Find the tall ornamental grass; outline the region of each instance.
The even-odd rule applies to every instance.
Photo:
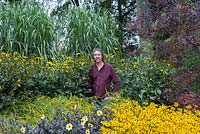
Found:
[[[45,56],[45,58],[53,54],[53,48],[52,42],[54,38],[54,23],[44,10],[40,8],[37,4],[30,2],[25,2],[21,1],[23,2],[17,2],[10,4],[9,3],[3,4],[0,5],[0,30],[2,41],[0,45],[0,50],[3,51],[9,52],[18,51],[20,54],[28,56],[27,55],[35,54],[41,56]]]
[[[77,53],[90,53],[94,50],[93,49],[97,47],[102,49],[107,53],[115,53],[115,48],[121,49],[121,44],[119,43],[119,39],[117,35],[119,26],[116,21],[112,19],[111,15],[108,12],[100,10],[96,12],[90,9],[70,9],[66,11],[65,11],[62,16],[59,17],[57,25],[58,29],[59,29],[58,34],[60,40],[59,45],[61,52],[65,51],[64,52],[71,55],[75,55]]]

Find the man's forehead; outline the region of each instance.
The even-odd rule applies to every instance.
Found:
[[[94,54],[101,54],[101,52],[99,51],[95,51]]]

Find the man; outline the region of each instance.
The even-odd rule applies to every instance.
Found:
[[[95,62],[95,64],[93,64],[90,70],[90,79],[87,85],[87,88],[91,88],[92,90],[92,95],[98,97],[96,98],[108,99],[108,92],[110,91],[114,92],[118,92],[120,87],[120,82],[116,74],[115,70],[112,65],[104,62],[104,56],[102,51],[100,51],[102,50],[97,48],[93,51],[92,55],[93,59]],[[111,81],[114,85],[114,87],[111,91]]]

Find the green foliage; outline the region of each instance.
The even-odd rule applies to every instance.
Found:
[[[12,99],[20,95],[21,100],[25,100],[30,97],[33,98],[41,95],[45,95],[53,97],[57,94],[71,95],[70,94],[81,96],[86,96],[90,91],[83,88],[84,82],[86,82],[89,69],[90,65],[90,59],[85,56],[87,55],[82,55],[82,57],[76,58],[68,57],[62,62],[54,59],[51,61],[45,61],[43,57],[33,57],[35,56],[29,58],[24,56],[24,57],[17,55],[11,55],[4,53],[0,53],[0,67],[1,71],[0,76],[0,102],[1,106],[0,108],[8,106],[12,101]]]
[[[61,39],[59,45],[60,43],[59,49],[60,47],[61,52],[68,53],[66,54],[74,55],[77,53],[90,53],[92,52],[94,48],[100,48],[105,51],[103,52],[110,53],[115,53],[115,48],[121,49],[121,44],[120,46],[119,40],[116,34],[117,34],[118,30],[118,25],[111,17],[109,13],[105,11],[101,11],[95,12],[93,10],[89,9],[70,9],[65,12],[65,14],[57,20],[58,24],[58,29],[61,31],[58,31],[58,35]]]
[[[3,51],[9,52],[18,51],[20,54],[28,56],[27,55],[35,54],[41,56],[45,56],[45,59],[46,58],[54,53],[53,50],[54,46],[53,46],[52,42],[54,39],[54,23],[51,19],[51,18],[46,15],[48,14],[36,4],[31,2],[25,2],[21,1],[23,2],[10,3],[2,4],[0,7],[0,31],[2,38],[2,42],[0,45],[0,50]]]
[[[91,55],[78,53],[73,57],[66,57],[63,61],[59,61],[53,58],[51,61],[45,61],[43,57],[32,57],[28,58],[17,55],[11,55],[4,53],[0,53],[0,69],[2,70],[0,74],[0,84],[1,90],[0,95],[1,107],[7,106],[11,103],[13,98],[20,96],[21,100],[25,100],[28,98],[34,98],[38,96],[43,95],[53,97],[58,94],[63,94],[67,96],[72,94],[73,95],[81,96],[82,97],[90,95],[90,89],[85,89],[83,85],[88,81],[89,70],[92,64],[94,63],[90,56]],[[155,96],[159,96],[161,94],[164,87],[170,81],[170,77],[173,72],[171,65],[166,63],[159,62],[153,61],[148,58],[141,58],[139,62],[134,59],[122,59],[119,55],[109,54],[105,54],[105,61],[112,64],[116,69],[116,71],[121,81],[121,91],[124,96],[141,101],[148,100],[155,100]],[[115,51],[119,51],[116,48]]]
[[[176,68],[178,72],[173,75],[170,85],[165,87],[165,91],[163,97],[166,101],[166,103],[170,103],[175,101],[179,101],[184,105],[188,104],[192,105],[197,102],[199,105],[199,93],[193,91],[199,91],[199,72],[200,68],[199,64],[200,44],[200,40],[199,36],[200,26],[200,2],[196,0],[170,1],[162,0],[157,1],[148,1],[149,10],[138,15],[136,21],[130,23],[129,28],[131,32],[136,32],[142,39],[151,41],[153,45],[153,54],[156,59],[164,59],[170,61]],[[185,55],[185,51],[188,51],[189,53]],[[169,95],[171,97],[165,97]],[[198,101],[192,101],[196,99]]]
[[[194,68],[195,66],[199,65],[200,61],[200,55],[197,49],[196,51],[195,49],[191,47],[187,49],[184,51],[184,61],[182,66],[181,69],[190,69],[190,70]]]
[[[123,68],[118,68],[117,72],[118,72],[120,78],[126,78],[121,81],[122,89],[122,95],[125,97],[131,98],[132,99],[140,101],[138,102],[151,101],[157,101],[157,100],[162,93],[164,89],[164,88],[170,81],[170,77],[174,72],[170,64],[167,64],[162,62],[154,61],[149,58],[144,58],[139,62],[129,61],[125,63],[121,63],[125,65],[120,67],[122,67]]]

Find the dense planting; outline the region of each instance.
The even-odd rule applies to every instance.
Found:
[[[113,112],[113,116],[112,120],[102,122],[103,126],[101,129],[103,133],[107,134],[108,133],[117,134],[121,133],[130,134],[136,134],[143,133],[141,134],[162,133],[179,133],[183,134],[194,133],[199,133],[200,131],[200,118],[199,120],[200,115],[200,111],[198,110],[194,111],[190,111],[191,107],[192,106],[188,106],[187,109],[183,110],[184,109],[179,108],[177,103],[173,106],[158,105],[154,103],[146,104],[148,103],[143,103],[143,106],[141,106],[135,101],[125,100],[121,103],[112,103],[114,104],[110,106]]]
[[[158,0],[149,0],[149,3],[141,2],[150,9],[139,15],[128,25],[131,32],[124,36],[131,34],[138,34],[142,41],[137,48],[130,42],[124,42],[124,53],[119,35],[123,30],[119,28],[123,24],[117,24],[112,13],[101,9],[72,8],[67,5],[62,5],[66,10],[58,11],[59,16],[51,16],[42,8],[38,4],[21,0],[15,2],[0,2],[0,118],[0,133],[6,134],[19,133],[36,134],[40,133],[77,134],[105,134],[109,133],[113,134],[178,133],[193,134],[200,133],[200,110],[200,97],[199,93],[200,81],[200,58],[199,21],[200,15],[199,2],[188,0],[182,1]],[[121,82],[121,86],[119,94],[108,93],[110,100],[101,100],[90,96],[90,89],[85,89],[84,86],[88,79],[89,68],[94,63],[90,54],[95,47],[101,48],[105,53],[105,62],[112,63]],[[119,15],[119,19],[126,17],[120,14],[122,7],[118,6]]]
[[[85,134],[100,134],[100,133],[104,134],[110,133],[115,134],[124,133],[128,134],[133,133],[133,134],[142,133],[186,133],[184,134],[193,133],[199,133],[200,131],[199,127],[200,123],[199,117],[200,115],[200,111],[198,110],[191,111],[190,106],[183,110],[179,107],[177,103],[172,106],[158,105],[154,103],[143,103],[142,107],[138,102],[127,99],[124,99],[119,96],[116,96],[110,101],[95,102],[95,98],[85,99],[78,99],[74,97],[69,101],[65,98],[59,99],[61,102],[54,100],[59,100],[54,98],[52,100],[43,98],[37,100],[36,103],[28,103],[32,106],[36,106],[42,109],[44,104],[41,105],[40,101],[54,102],[54,105],[57,106],[61,105],[66,106],[63,102],[65,100],[69,103],[70,102],[72,103],[68,105],[68,110],[61,109],[65,107],[61,107],[52,113],[45,114],[37,117],[37,112],[32,115],[33,118],[38,117],[38,124],[30,125],[30,122],[23,123],[19,120],[17,118],[13,118],[9,121],[3,120],[0,121],[0,133],[7,133],[11,132],[16,133],[26,133],[30,134],[43,133],[59,133],[78,134],[76,133]],[[74,105],[74,101],[78,101],[81,104],[85,104],[93,100],[93,105],[97,107],[90,109],[90,105]],[[23,109],[21,112],[31,113],[31,109],[27,110]],[[89,110],[88,112],[79,111],[79,109],[83,109],[83,107]],[[19,108],[14,110],[19,111]],[[47,109],[43,111],[47,111]]]
[[[136,21],[132,21],[129,26],[130,32],[137,33],[143,40],[151,42],[151,48],[153,53],[153,57],[157,59],[162,59],[166,60],[175,66],[177,70],[173,77],[173,82],[168,85],[165,90],[165,96],[170,102],[181,101],[183,106],[194,103],[198,105],[200,104],[200,97],[199,93],[200,85],[200,66],[199,62],[200,56],[200,28],[200,2],[187,0],[182,1],[162,0],[157,1],[153,0],[145,4],[148,5],[149,9],[137,16]],[[142,45],[146,46],[148,44],[146,42]]]
[[[77,53],[75,57],[66,56],[66,57],[63,61],[59,61],[55,59],[48,61],[44,60],[44,57],[37,57],[35,56],[29,57],[17,55],[18,54],[13,55],[6,53],[0,53],[0,67],[1,71],[0,76],[1,90],[0,99],[1,107],[7,106],[11,103],[13,98],[18,98],[24,100],[42,95],[53,97],[57,94],[84,96],[88,96],[91,91],[82,87],[87,82],[88,76],[88,72],[90,67],[93,62],[90,55],[85,54]],[[134,60],[126,60],[115,55],[111,54],[107,54],[105,60],[113,64],[119,77],[121,81],[121,92],[124,97],[128,97],[140,101],[152,101],[157,100],[161,94],[163,89],[165,85],[169,82],[171,73],[173,73],[173,69],[170,64],[160,62],[152,61],[149,59],[144,58],[139,62]],[[124,81],[123,78],[127,78]]]

